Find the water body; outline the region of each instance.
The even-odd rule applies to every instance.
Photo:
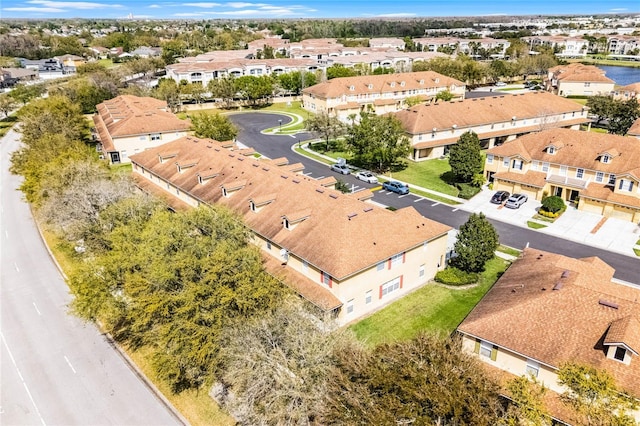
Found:
[[[614,80],[617,85],[625,86],[634,83],[640,82],[640,68],[629,67],[619,66],[598,65],[597,67],[601,69],[606,72],[606,77]]]

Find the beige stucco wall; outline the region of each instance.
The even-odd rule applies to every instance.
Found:
[[[120,153],[120,163],[130,163],[129,156],[143,151],[147,149],[156,147],[188,135],[188,131],[172,131],[174,132],[156,133],[160,135],[160,140],[151,140],[151,134],[137,135],[120,138],[113,138],[114,149]]]
[[[557,89],[560,96],[584,96],[607,95],[614,90],[614,83],[607,83],[591,82],[587,83],[583,82],[570,82],[559,80]]]

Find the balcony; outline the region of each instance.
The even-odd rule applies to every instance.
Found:
[[[546,182],[553,184],[579,189],[586,189],[588,185],[589,181],[575,178],[570,178],[566,176],[556,175],[551,174],[546,177]]]

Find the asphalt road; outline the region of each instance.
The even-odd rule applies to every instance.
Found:
[[[176,425],[182,423],[145,384],[93,324],[85,323],[67,312],[71,298],[68,287],[50,258],[34,224],[29,208],[17,190],[19,179],[9,173],[9,153],[18,147],[17,135],[11,131],[0,143],[1,160],[0,249],[1,266],[0,279],[0,354],[2,362],[0,368],[0,425]]]
[[[260,134],[261,130],[278,126],[278,120],[282,119],[285,125],[290,119],[277,114],[249,113],[231,115],[230,118],[240,129],[238,140],[244,144],[271,158],[286,157],[292,162],[302,162],[305,166],[304,173],[315,178],[331,175],[351,185],[356,191],[363,188],[370,188],[374,186],[357,180],[351,175],[341,175],[331,171],[329,167],[300,155],[291,150],[291,146],[299,141],[308,140],[313,136],[307,133],[299,134],[295,139],[291,136],[269,135]],[[640,260],[631,257],[548,235],[500,221],[491,220],[499,235],[502,244],[519,249],[524,248],[528,243],[530,247],[557,253],[576,258],[596,256],[602,259],[616,270],[614,277],[621,280],[640,285]],[[412,206],[426,217],[448,225],[457,229],[468,220],[469,213],[459,208],[439,203],[412,194],[401,196],[383,190],[374,192],[374,201],[386,205],[398,208]]]

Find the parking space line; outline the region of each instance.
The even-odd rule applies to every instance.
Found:
[[[440,202],[436,202],[430,206],[432,206],[432,207],[436,206],[440,204]]]
[[[407,196],[408,195],[410,194],[403,194],[405,195],[401,195],[397,198],[403,198]]]
[[[416,200],[414,200],[414,204],[416,202],[418,202],[424,199],[425,198],[419,197],[418,196]]]
[[[459,210],[459,208],[456,208],[451,211],[454,212],[455,212]]]

